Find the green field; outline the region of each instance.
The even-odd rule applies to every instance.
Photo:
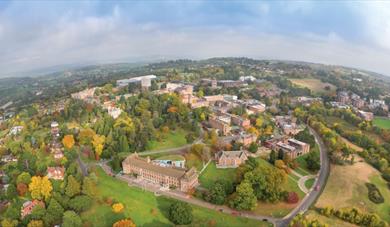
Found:
[[[146,147],[146,150],[151,150],[149,151],[157,150],[173,148],[180,147],[186,145],[187,143],[185,136],[189,133],[188,132],[182,129],[177,129],[177,130],[169,132],[166,136],[166,138],[161,141],[157,141],[155,140],[149,141]]]
[[[229,168],[223,169],[217,169],[214,161],[207,166],[207,167],[199,178],[199,180],[202,186],[209,189],[213,186],[214,182],[218,180],[222,180],[227,181],[233,183],[235,179],[236,173],[236,169]]]
[[[98,168],[96,172],[99,184],[98,185],[99,198],[90,211],[88,211],[81,214],[83,221],[89,223],[89,226],[102,226],[100,227],[111,226],[116,221],[125,217],[129,217],[134,221],[137,226],[151,227],[158,226],[174,226],[167,218],[168,207],[175,200],[163,196],[157,197],[152,193],[133,187],[129,187],[126,183],[111,177],[105,174],[102,169]],[[210,226],[210,222],[214,226],[269,226],[269,223],[261,222],[249,219],[237,217],[225,214],[212,210],[192,205],[193,209],[194,220],[191,226]],[[103,202],[103,198],[109,198],[125,204],[125,211],[121,214],[114,214],[109,205]]]
[[[375,117],[373,121],[373,123],[374,125],[383,129],[390,129],[390,118],[384,117]]]

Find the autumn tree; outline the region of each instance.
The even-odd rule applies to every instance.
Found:
[[[95,133],[92,129],[88,128],[86,129],[82,129],[79,134],[78,137],[80,144],[86,145],[91,143],[92,140],[95,134]]]
[[[65,211],[63,215],[63,222],[61,226],[64,227],[81,227],[82,225],[82,221],[80,217],[73,211]]]
[[[65,189],[65,193],[67,196],[72,197],[76,195],[80,194],[81,189],[81,185],[80,184],[77,180],[76,178],[71,175],[69,175],[67,179],[67,184]]]
[[[132,220],[130,219],[123,219],[121,220],[120,220],[114,223],[113,226],[114,227],[136,227],[136,226]]]
[[[32,220],[28,223],[27,227],[44,227],[44,224],[42,220]]]
[[[102,135],[95,134],[93,137],[92,143],[95,149],[95,156],[96,160],[99,160],[100,158],[100,156],[103,151],[105,141],[105,137],[106,136]]]
[[[49,198],[53,189],[52,185],[47,176],[42,177],[38,176],[34,176],[31,178],[31,182],[29,185],[29,190],[33,199],[37,199],[40,200]]]
[[[124,207],[122,203],[116,203],[112,205],[112,209],[114,212],[115,213],[119,213],[123,211]]]
[[[62,141],[63,144],[65,148],[70,149],[72,149],[75,143],[75,141],[73,135],[65,135]]]
[[[86,195],[87,195],[92,198],[96,197],[97,193],[96,181],[93,178],[89,177],[84,177],[83,182],[82,189],[82,193]]]

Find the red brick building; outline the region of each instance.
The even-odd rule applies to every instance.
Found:
[[[149,158],[143,158],[139,157],[137,153],[135,153],[127,157],[122,163],[123,169],[123,173],[128,174],[133,174],[140,178],[159,185],[166,187],[174,187],[179,189],[185,192],[192,189],[198,185],[198,175],[195,168],[188,169],[173,167],[163,167],[152,163]]]
[[[220,151],[215,155],[216,163],[216,167],[219,168],[236,168],[240,165],[244,163],[248,158],[245,152],[246,151]]]

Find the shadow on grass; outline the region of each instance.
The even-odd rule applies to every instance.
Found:
[[[162,196],[156,198],[157,203],[157,207],[164,217],[168,219],[169,221],[169,209],[170,205],[174,202],[173,200]]]

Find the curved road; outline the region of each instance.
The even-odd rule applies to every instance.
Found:
[[[316,143],[319,145],[320,153],[320,157],[321,167],[319,173],[319,175],[312,188],[319,186],[319,190],[314,189],[308,194],[305,197],[301,202],[295,209],[282,219],[276,220],[275,225],[283,227],[288,225],[293,218],[298,214],[302,212],[306,212],[310,207],[310,206],[314,204],[322,192],[326,183],[329,174],[330,168],[328,153],[327,149],[317,132],[309,127],[311,133],[314,135]]]
[[[258,220],[267,221],[272,223],[278,227],[283,227],[287,226],[290,222],[297,214],[306,212],[316,201],[322,192],[329,174],[330,168],[327,149],[319,135],[311,128],[309,127],[311,133],[314,135],[316,143],[319,145],[320,153],[320,157],[321,167],[317,178],[312,189],[304,198],[298,206],[287,215],[282,218],[277,218],[265,216],[251,214],[246,212],[241,212],[235,211],[225,206],[218,206],[196,199],[185,196],[179,193],[171,192],[163,192],[164,195],[188,202],[194,204],[205,207],[211,209],[218,210],[225,213],[239,213],[240,216]],[[188,148],[185,146],[179,148],[156,151],[151,151],[147,154],[161,153],[183,149]],[[97,164],[100,165],[106,173],[113,175],[110,167],[103,162]],[[124,176],[117,175],[118,179],[125,181],[130,184],[135,184]],[[78,158],[79,163],[84,164],[80,158]],[[319,190],[315,190],[316,186],[319,186]]]

